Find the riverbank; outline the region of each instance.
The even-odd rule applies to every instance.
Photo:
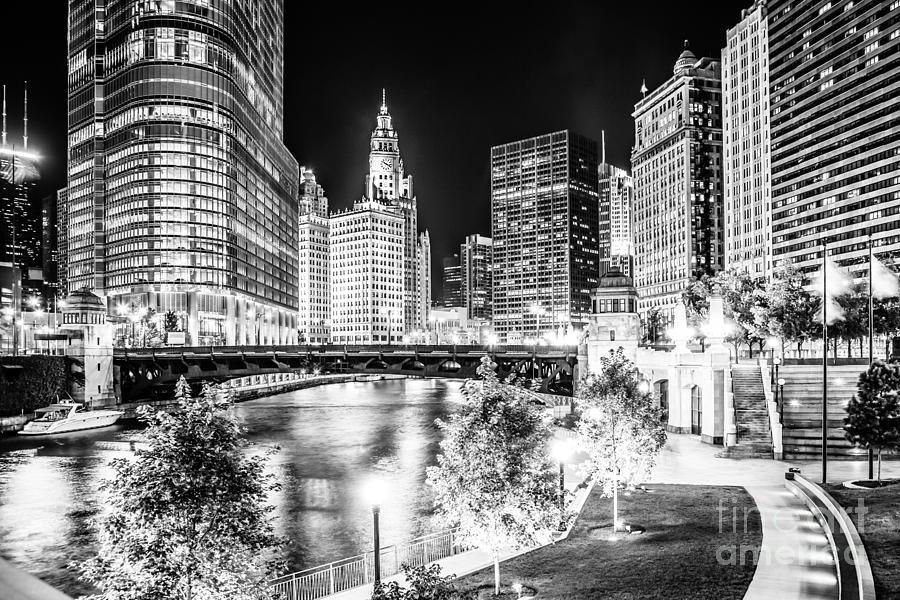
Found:
[[[365,374],[332,374],[330,375],[312,376],[298,380],[256,384],[237,388],[231,388],[235,402],[243,402],[269,396],[301,390],[335,383],[364,382],[407,379],[407,375],[385,374],[381,375]],[[150,406],[158,410],[172,410],[178,406],[176,402],[169,400],[162,401],[149,401],[120,404],[106,408],[125,412],[122,419],[128,420],[137,418],[137,408],[141,406]],[[19,415],[0,418],[0,436],[13,435],[22,430],[27,422],[35,418],[35,413],[31,412]]]

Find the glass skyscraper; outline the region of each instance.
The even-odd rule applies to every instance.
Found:
[[[64,249],[69,292],[85,287],[107,297],[110,313],[139,307],[179,313],[185,324],[188,344],[296,343],[297,337],[298,285],[298,165],[282,143],[284,0],[232,1],[202,0],[69,0],[68,93],[69,124],[67,201],[59,219],[69,224]]]
[[[773,260],[775,268],[790,262],[810,276],[821,266],[823,240],[829,243],[828,253],[859,277],[867,273],[869,235],[876,254],[894,256],[900,247],[900,121],[900,0],[835,0],[826,2],[776,0],[769,3],[770,75]]]
[[[493,257],[492,297],[494,329],[502,342],[522,343],[525,339],[551,337],[560,330],[579,329],[587,325],[591,307],[590,291],[599,283],[599,243],[598,142],[568,131],[557,132],[496,146],[491,149],[491,198]]]

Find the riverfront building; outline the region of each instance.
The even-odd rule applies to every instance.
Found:
[[[773,261],[775,267],[790,262],[809,274],[818,269],[822,259],[821,241],[829,241],[829,255],[858,275],[866,274],[868,235],[878,254],[900,252],[900,123],[900,0],[834,0],[827,2],[773,0],[769,5],[772,161]]]
[[[461,263],[459,254],[455,253],[453,255],[442,259],[442,305],[445,307],[463,307],[462,286]]]
[[[482,320],[489,321],[491,317],[492,251],[492,239],[478,234],[472,234],[466,237],[460,248],[460,291],[467,318],[471,320]]]
[[[404,307],[404,269],[405,217],[400,210],[386,201],[364,199],[355,203],[352,209],[332,214],[330,218],[329,245],[331,301],[331,339],[333,343],[366,344],[401,343],[407,328]]]
[[[742,12],[741,21],[727,32],[726,45],[722,52],[722,87],[724,178],[724,212],[725,268],[743,271],[758,279],[767,278],[771,270],[771,195],[769,93],[769,58],[766,0],[756,0],[752,6]]]
[[[68,193],[59,217],[68,224],[64,252],[69,292],[85,288],[107,298],[108,311],[130,306],[180,313],[186,322],[187,344],[227,343],[296,343],[298,326],[298,165],[282,143],[283,125],[284,0],[260,0],[253,2],[144,2],[69,0],[68,29]]]
[[[633,272],[634,255],[633,228],[632,218],[633,214],[634,188],[633,178],[625,170],[606,163],[602,163],[598,166],[599,186],[600,261],[600,273],[601,277],[614,266],[626,276],[631,276]]]
[[[491,203],[493,266],[492,295],[494,328],[501,342],[520,343],[526,338],[544,337],[560,328],[582,329],[588,322],[590,311],[590,290],[597,286],[599,272],[598,167],[598,144],[593,140],[565,130],[492,147],[491,152]]]
[[[386,97],[383,90],[382,103],[377,116],[377,124],[371,135],[369,161],[369,171],[365,179],[365,199],[383,202],[398,209],[404,219],[402,280],[403,290],[402,322],[406,328],[401,334],[426,326],[427,315],[422,310],[421,296],[428,293],[421,288],[420,265],[419,255],[423,250],[419,243],[417,208],[417,199],[414,192],[412,175],[406,175],[403,161],[400,154],[398,132],[393,128],[392,119],[386,104]]]
[[[675,64],[672,77],[637,103],[634,110],[635,138],[632,159],[635,192],[634,209],[635,281],[639,294],[641,313],[658,306],[668,317],[691,278],[714,272],[723,268],[722,142],[721,113],[721,79],[719,62],[710,58],[697,58],[686,46]]]
[[[299,198],[299,232],[298,236],[299,252],[299,324],[302,341],[317,343],[328,343],[330,339],[331,299],[330,295],[329,236],[328,200],[321,185],[316,182],[315,175],[312,170],[301,167]]]

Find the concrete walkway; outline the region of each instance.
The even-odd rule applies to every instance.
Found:
[[[784,488],[784,474],[790,467],[796,467],[813,481],[821,481],[821,462],[796,462],[759,459],[736,460],[716,457],[721,448],[702,444],[695,436],[670,435],[650,480],[655,483],[726,485],[742,486],[751,494],[760,512],[763,540],[756,571],[744,600],[771,600],[775,598],[808,599],[837,598],[837,582],[834,563],[824,531],[804,504]],[[828,461],[829,481],[836,482],[867,477],[866,461]],[[882,477],[900,476],[900,462],[891,462],[883,464]]]

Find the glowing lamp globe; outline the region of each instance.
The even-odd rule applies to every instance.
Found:
[[[362,490],[363,497],[371,506],[379,507],[388,499],[388,487],[382,478],[375,476],[371,476],[363,483]]]

